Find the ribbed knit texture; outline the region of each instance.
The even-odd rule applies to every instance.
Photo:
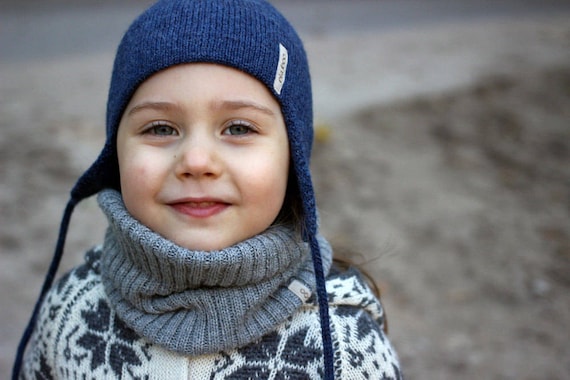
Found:
[[[294,278],[314,290],[315,282],[308,245],[300,240],[292,230],[284,226],[273,227],[261,234],[223,250],[210,252],[192,251],[178,246],[142,225],[127,212],[119,192],[106,190],[99,193],[98,200],[109,221],[109,228],[105,237],[101,267],[102,279],[111,304],[124,322],[139,334],[152,342],[177,352],[192,355],[206,354],[237,347],[250,343],[273,330],[300,307],[303,302],[287,288]],[[331,262],[331,248],[324,239],[319,239],[327,272]]]

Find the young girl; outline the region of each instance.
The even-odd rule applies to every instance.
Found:
[[[270,4],[256,0],[163,0],[151,7],[130,26],[117,50],[107,106],[107,140],[99,157],[74,186],[63,219],[56,253],[37,304],[18,351],[13,378],[204,379],[401,379],[397,357],[383,331],[384,318],[381,305],[356,270],[341,271],[333,268],[330,244],[318,234],[317,214],[309,167],[312,138],[312,103],[309,70],[301,41],[286,20]],[[85,263],[65,275],[52,287],[73,208],[80,200],[95,194],[109,224],[103,244],[87,253]]]

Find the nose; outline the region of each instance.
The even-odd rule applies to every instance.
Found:
[[[176,175],[180,178],[215,178],[219,176],[221,172],[222,166],[215,140],[206,136],[192,136],[186,138],[184,142],[179,146],[179,150],[176,154]]]

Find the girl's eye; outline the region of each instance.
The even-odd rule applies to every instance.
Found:
[[[223,132],[223,134],[227,135],[240,136],[246,135],[254,131],[252,127],[250,125],[242,123],[235,123],[227,127]]]
[[[168,125],[164,124],[158,124],[154,125],[154,124],[148,129],[147,129],[146,133],[159,136],[169,136],[177,134],[177,131],[172,127]]]

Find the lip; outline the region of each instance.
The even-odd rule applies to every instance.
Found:
[[[181,199],[169,203],[169,206],[181,214],[195,218],[207,218],[218,214],[222,212],[230,206],[230,204],[219,199],[207,198],[190,198],[188,199]]]

